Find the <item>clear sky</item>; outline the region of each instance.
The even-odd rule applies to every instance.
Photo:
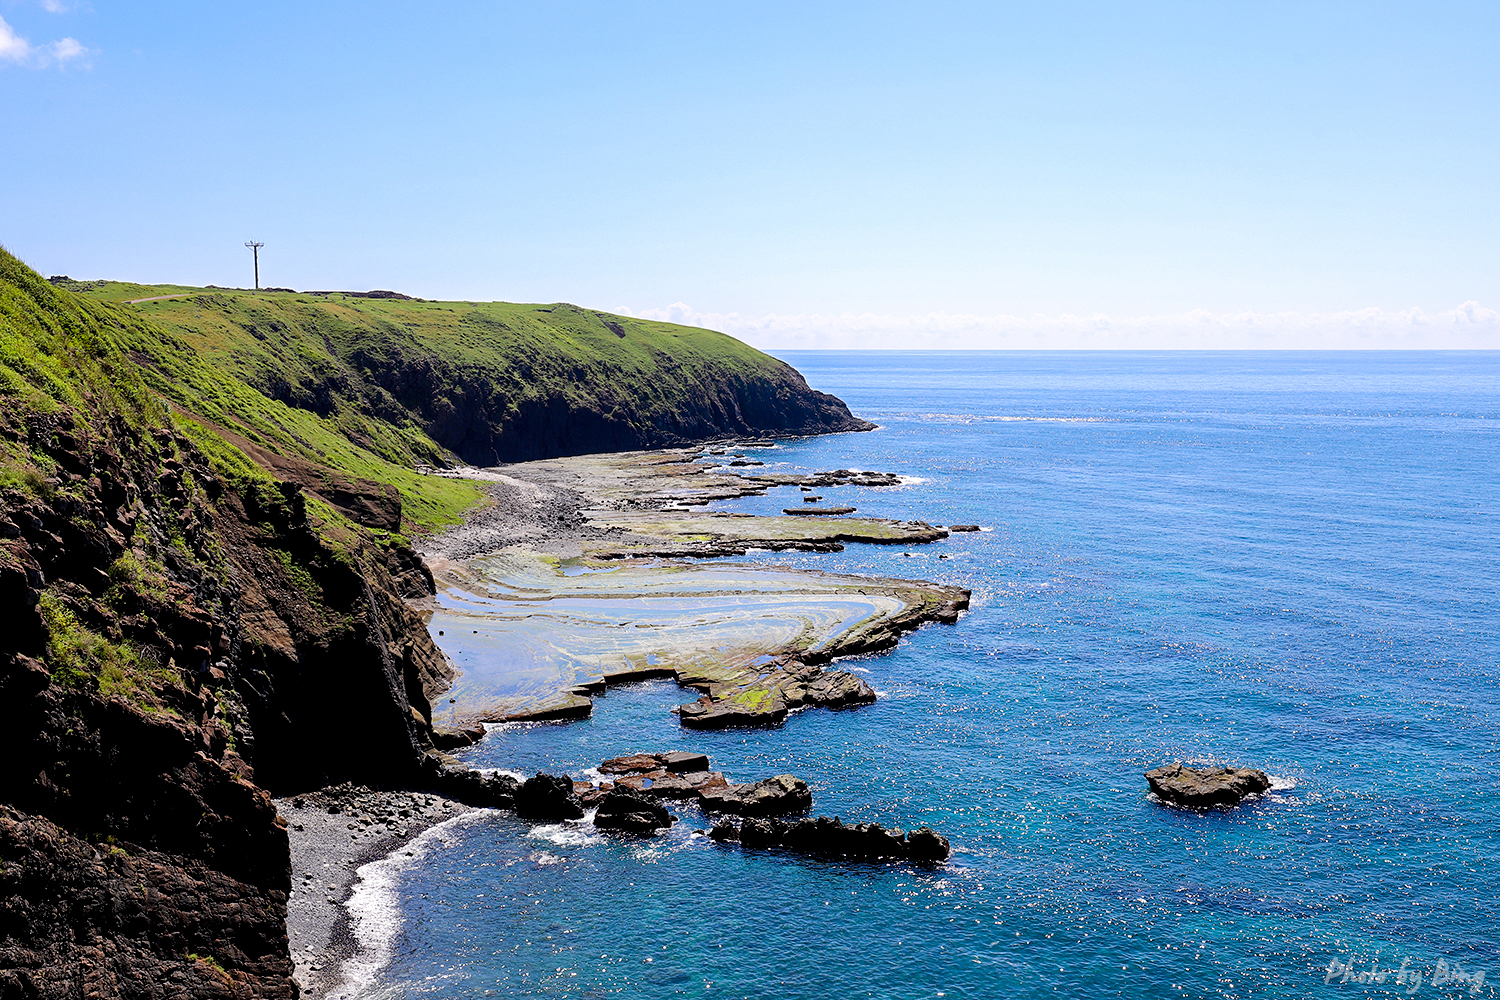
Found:
[[[718,326],[763,347],[1500,346],[1500,3],[724,3],[168,3],[113,0],[0,0],[0,242],[45,274],[248,286],[251,238],[263,241],[262,283],[307,289],[390,288],[425,297],[557,301]]]

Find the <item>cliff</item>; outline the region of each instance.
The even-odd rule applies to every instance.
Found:
[[[162,304],[120,305],[122,285],[44,280],[0,249],[0,602],[7,626],[0,638],[0,996],[294,997],[285,925],[289,870],[286,830],[268,797],[344,779],[411,782],[430,739],[430,699],[446,688],[451,669],[406,601],[433,587],[407,536],[452,522],[481,498],[473,483],[420,475],[415,466],[631,448],[736,434],[804,433],[865,427],[838,400],[810,391],[793,370],[717,333],[624,320],[578,309],[187,290]]]

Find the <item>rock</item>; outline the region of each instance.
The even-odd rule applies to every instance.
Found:
[[[946,860],[952,852],[948,839],[925,826],[907,834],[908,855],[912,860],[933,862]]]
[[[442,751],[450,751],[472,745],[480,741],[486,733],[482,726],[455,728],[433,725],[432,730],[432,743],[435,748]]]
[[[700,801],[705,811],[730,813],[750,817],[776,816],[808,809],[812,803],[812,795],[805,782],[788,773],[748,785],[705,788],[700,794]]]
[[[1145,773],[1145,777],[1154,793],[1166,804],[1193,808],[1230,807],[1240,804],[1246,797],[1268,791],[1271,781],[1265,772],[1249,768],[1188,768],[1178,763],[1154,769]]]
[[[949,842],[929,828],[924,827],[908,835],[899,830],[886,830],[876,823],[845,826],[839,818],[818,817],[790,823],[774,819],[752,818],[745,821],[739,831],[740,843],[747,849],[782,848],[814,856],[871,859],[893,858],[924,862],[944,861],[951,852]]]
[[[594,703],[588,697],[569,692],[565,692],[552,697],[542,704],[530,709],[507,714],[501,717],[498,721],[509,722],[552,722],[569,721],[590,717]]]
[[[600,772],[606,774],[635,774],[663,770],[673,772],[686,772],[707,771],[710,765],[707,755],[700,753],[676,751],[664,753],[638,753],[607,760],[599,765]]]
[[[650,835],[658,829],[670,826],[674,819],[661,804],[649,798],[616,788],[602,798],[593,824],[600,829],[617,829],[627,832]]]
[[[711,764],[706,754],[681,751],[675,751],[660,755],[667,770],[673,772],[684,772],[707,771]]]
[[[570,779],[565,776],[556,776],[539,773],[521,784],[514,794],[516,814],[523,818],[553,821],[582,818],[584,811]]]
[[[484,808],[511,808],[520,783],[510,775],[473,769],[444,753],[433,751],[424,756],[422,767],[427,786],[434,791],[472,806]],[[332,812],[337,806],[331,802],[329,808]]]
[[[705,730],[748,727],[766,727],[778,725],[786,719],[789,708],[781,696],[761,681],[722,699],[716,699],[709,695],[701,696],[697,702],[680,706],[679,721],[686,728]]]
[[[664,769],[664,762],[661,754],[633,754],[607,760],[600,764],[598,770],[604,774],[628,774],[649,772]]]
[[[723,843],[738,842],[740,838],[739,828],[730,820],[724,819],[715,824],[708,836],[717,842]]]
[[[845,671],[827,671],[815,666],[802,666],[788,672],[787,680],[779,686],[778,693],[791,708],[807,705],[836,709],[874,703],[877,699],[875,693],[858,675]]]
[[[839,516],[847,515],[856,512],[857,508],[849,506],[836,506],[821,508],[786,508],[782,511],[785,515],[800,516],[820,515]]]
[[[951,532],[977,532],[981,530],[979,525],[975,524],[966,524],[962,525],[950,525],[947,529]]]
[[[617,783],[622,787],[653,798],[682,799],[697,799],[706,790],[730,787],[722,773],[702,771],[680,774],[664,771],[656,771],[643,774],[624,776]]]

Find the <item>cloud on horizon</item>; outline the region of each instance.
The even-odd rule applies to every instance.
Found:
[[[68,37],[40,46],[34,46],[17,34],[4,19],[0,17],[0,62],[10,62],[35,68],[43,68],[55,64],[60,65],[86,55],[90,52],[75,39]]]
[[[1471,301],[1450,310],[1430,314],[1418,309],[1391,311],[1374,308],[1328,313],[1213,313],[1203,309],[1172,315],[1125,318],[1102,316],[981,316],[936,312],[918,316],[882,315],[870,313],[767,315],[701,312],[683,303],[637,312],[619,308],[618,313],[723,331],[762,349],[1027,349],[1031,350],[1202,349],[1500,349],[1500,313]]]

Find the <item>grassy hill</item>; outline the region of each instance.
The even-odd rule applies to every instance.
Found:
[[[702,329],[615,316],[568,305],[449,302],[285,292],[257,292],[75,282],[76,291],[101,302],[175,295],[129,307],[175,336],[211,363],[267,396],[334,422],[350,440],[397,465],[440,461],[446,452],[467,463],[484,465],[565,455],[666,446],[727,436],[793,434],[865,429],[836,398],[812,391],[794,369],[726,335]]]

